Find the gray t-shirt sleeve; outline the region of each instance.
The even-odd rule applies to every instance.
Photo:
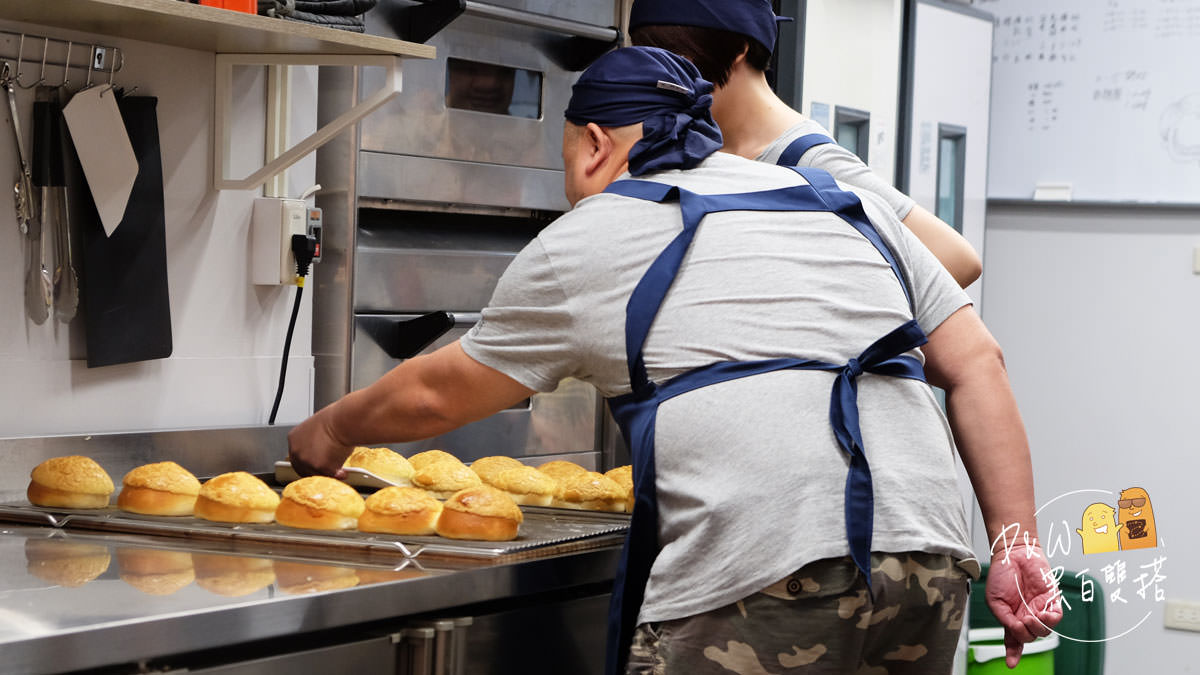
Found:
[[[480,322],[461,338],[460,343],[467,355],[479,362],[501,372],[535,391],[546,392],[555,390],[561,380],[574,375],[579,347],[575,343],[574,319],[565,293],[550,259],[540,241],[535,239],[517,255],[501,277]]]
[[[873,192],[883,198],[889,205],[900,220],[906,218],[915,205],[915,201],[882,179],[855,154],[835,143],[831,143],[814,147],[802,156],[799,165],[822,169],[828,172],[841,182]]]

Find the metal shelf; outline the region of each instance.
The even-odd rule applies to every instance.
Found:
[[[1,0],[0,19],[213,52],[216,56],[215,124],[213,185],[217,189],[256,189],[395,96],[401,89],[401,58],[434,59],[436,48],[421,44],[171,0]],[[380,66],[388,70],[384,86],[315,132],[286,150],[272,145],[266,165],[246,177],[229,177],[231,83],[234,66],[258,66],[321,65],[334,66]],[[274,84],[267,113],[269,134],[287,117],[287,85]]]
[[[427,45],[222,9],[173,0],[4,0],[0,5],[0,19],[24,22],[218,53],[387,55],[433,59],[436,49]]]

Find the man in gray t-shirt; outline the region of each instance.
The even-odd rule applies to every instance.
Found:
[[[687,62],[659,49],[631,48],[603,56],[576,84],[563,141],[567,196],[574,206],[523,249],[503,276],[479,324],[458,342],[403,364],[374,384],[320,411],[288,435],[297,471],[335,474],[353,444],[423,439],[485,416],[571,377],[593,383],[622,419],[630,401],[715,366],[786,362],[797,366],[723,379],[654,403],[656,422],[646,439],[630,430],[638,492],[631,543],[649,511],[655,549],[629,614],[639,625],[630,654],[629,671],[694,672],[757,660],[759,668],[822,660],[831,668],[875,666],[897,653],[913,672],[938,673],[952,657],[965,601],[965,573],[976,572],[956,483],[953,426],[993,538],[1007,527],[1036,537],[1029,455],[997,347],[955,282],[878,197],[836,185],[823,173],[806,174],[719,153],[720,135],[707,112],[710,87]],[[1015,647],[1058,621],[1039,548],[1032,541],[1009,561],[1017,575],[992,574],[988,591]],[[875,507],[867,506],[870,562],[854,557],[857,522],[843,517],[843,506],[857,499],[846,486],[850,454],[869,462]],[[846,404],[831,403],[830,391],[842,377],[856,393],[853,453],[831,426],[831,414],[849,415]],[[887,356],[893,370],[868,363],[869,346],[906,325],[928,337]],[[641,359],[630,359],[627,328],[644,322],[643,286],[662,286],[661,304],[651,308]],[[674,186],[679,200],[707,204],[702,220],[682,219],[679,203],[648,201],[642,193],[655,185]],[[971,414],[948,425],[927,383],[909,374],[923,365],[931,380],[946,388],[953,409],[969,405]],[[756,211],[774,196],[755,197],[738,209],[702,196],[766,192],[785,194],[783,205]],[[657,271],[682,229],[693,234],[665,283]],[[621,598],[636,560],[631,556],[616,593]],[[803,212],[790,200],[801,193],[812,199]],[[829,618],[808,608],[821,603],[834,608]],[[830,369],[799,367],[803,364],[851,364]],[[1021,605],[1013,578],[1033,605]],[[843,216],[861,200],[858,220]],[[874,626],[867,641],[853,635]],[[637,467],[656,470],[649,482]],[[790,648],[807,655],[782,658]]]

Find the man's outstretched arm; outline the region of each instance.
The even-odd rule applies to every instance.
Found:
[[[300,475],[337,475],[345,459],[356,445],[417,440],[441,434],[495,413],[531,396],[535,392],[500,372],[469,358],[457,341],[430,354],[409,359],[390,371],[372,385],[349,394],[322,409],[293,429],[288,436],[290,461]]]
[[[1032,466],[1025,430],[1008,379],[1001,349],[971,306],[958,310],[932,332],[924,349],[928,381],[946,390],[948,413],[955,440],[980,505],[989,541],[993,543],[986,595],[990,608],[1005,628],[1008,666],[1015,667],[1024,643],[1048,634],[1063,616],[1048,578],[1049,566],[1037,542]],[[1029,545],[1023,544],[1027,532]]]

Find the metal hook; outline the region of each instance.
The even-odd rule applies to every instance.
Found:
[[[111,87],[115,88],[114,80],[114,76],[117,69],[117,59],[119,55],[123,66],[123,54],[119,48],[113,48],[114,55],[113,53],[110,59],[110,66],[107,83]]]
[[[17,59],[16,73],[12,81],[19,87],[23,89],[30,89],[40,84],[43,80],[39,80],[29,85],[23,84],[20,80],[22,68],[23,56],[23,47],[26,36],[23,32],[20,36]]]
[[[20,84],[19,79],[21,74],[21,70],[23,51],[23,47],[26,35],[23,32],[20,36],[19,41],[16,70],[16,74],[15,78],[19,86]]]
[[[39,83],[45,82],[45,71],[47,60],[48,47],[49,39],[44,37],[43,38],[43,53],[39,75]]]
[[[66,89],[70,83],[69,76],[71,65],[70,57],[73,45],[73,41],[68,40],[67,43],[66,58],[64,59],[63,74],[63,81],[58,87]]]
[[[86,83],[84,89],[92,87],[92,80],[97,46],[93,44],[91,47],[90,56],[88,66],[88,71]]]

